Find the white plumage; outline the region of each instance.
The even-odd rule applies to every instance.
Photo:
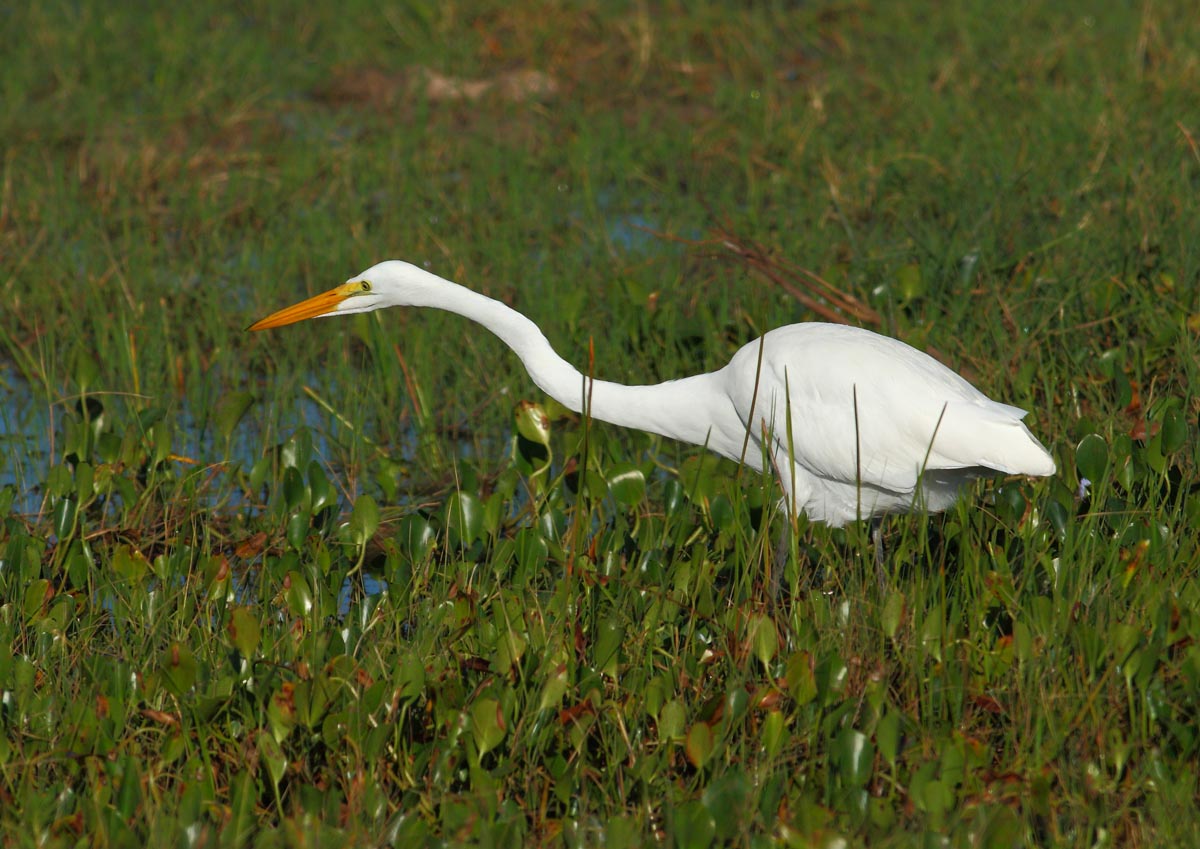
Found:
[[[899,341],[862,329],[823,323],[800,323],[779,328],[744,346],[718,371],[653,385],[629,386],[596,379],[591,388],[589,414],[596,419],[697,444],[762,471],[765,460],[776,472],[793,508],[832,526],[894,512],[945,510],[953,503],[963,485],[973,478],[1006,474],[1044,476],[1055,473],[1054,460],[1023,423],[1025,411],[991,400],[967,381],[926,354]],[[401,261],[379,263],[335,289],[267,317],[251,327],[255,331],[314,317],[367,311],[390,306],[433,307],[457,313],[490,329],[516,353],[539,388],[575,412],[582,412],[586,378],[556,353],[534,322],[501,303]]]

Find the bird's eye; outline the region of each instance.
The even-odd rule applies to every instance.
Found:
[[[360,283],[360,288],[362,292],[370,292],[372,287],[371,283],[365,280]]]

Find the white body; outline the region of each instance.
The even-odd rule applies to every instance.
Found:
[[[590,390],[590,415],[596,419],[697,444],[761,471],[767,465],[777,472],[791,508],[832,527],[893,512],[942,511],[953,503],[963,485],[974,477],[1010,474],[1045,476],[1055,473],[1053,458],[1022,423],[1025,411],[989,399],[959,375],[910,345],[863,329],[823,323],[801,323],[778,328],[738,350],[724,369],[655,385],[631,386],[596,380]],[[342,286],[257,322],[255,330],[312,317],[366,311],[389,306],[435,307],[457,313],[490,329],[519,356],[537,386],[575,412],[582,412],[586,378],[556,353],[534,323],[505,305],[404,262],[388,261],[372,267]]]

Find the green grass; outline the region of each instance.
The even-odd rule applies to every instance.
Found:
[[[0,845],[323,845],[1190,846],[1200,831],[1200,533],[1196,435],[1200,293],[1200,21],[1182,1],[1095,10],[1091,4],[758,4],[342,3],[297,11],[266,3],[216,9],[32,3],[0,18],[6,60],[0,95],[0,645]],[[716,367],[762,329],[815,317],[776,282],[805,267],[860,302],[882,330],[936,352],[992,396],[1023,407],[1060,464],[1055,479],[982,485],[945,516],[889,519],[890,580],[881,587],[865,530],[801,526],[778,609],[769,605],[771,553],[783,525],[770,482],[672,442],[555,416],[546,449],[515,412],[519,401],[545,402],[501,343],[450,315],[400,310],[249,335],[249,322],[390,256],[408,259],[513,304],[539,323],[563,355],[607,378],[641,383]],[[433,99],[424,70],[472,81],[538,69],[557,87],[534,98]]]

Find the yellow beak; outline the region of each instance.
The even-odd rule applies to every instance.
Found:
[[[276,312],[252,324],[247,330],[256,331],[278,327],[325,315],[334,311],[338,305],[352,295],[362,291],[360,283],[347,283],[328,291]]]

